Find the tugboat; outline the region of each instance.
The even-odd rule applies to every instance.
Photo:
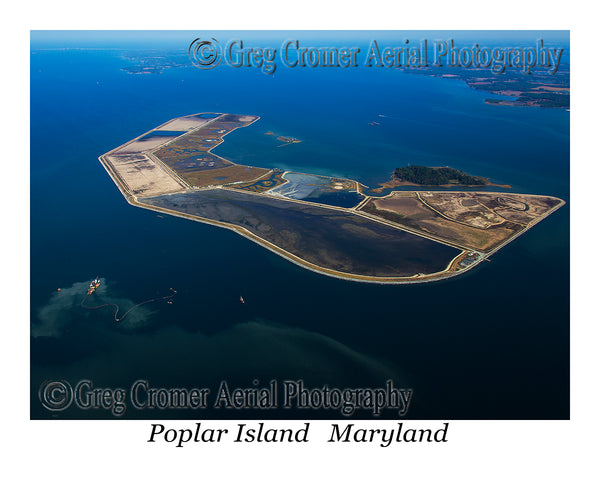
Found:
[[[101,284],[97,276],[90,284],[88,289],[87,294],[88,296],[93,294],[99,286]]]

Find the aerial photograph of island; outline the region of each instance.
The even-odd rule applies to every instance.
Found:
[[[568,31],[31,31],[31,157],[30,414],[32,419],[569,419],[569,276],[570,68]]]

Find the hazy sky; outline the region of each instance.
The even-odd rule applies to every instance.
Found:
[[[243,31],[207,30],[191,31],[171,31],[163,30],[157,31],[135,30],[131,31],[119,30],[83,31],[66,30],[62,31],[31,31],[31,48],[178,48],[187,49],[192,40],[198,37],[205,38],[215,37],[223,44],[234,38],[259,41],[275,41],[273,47],[277,47],[279,43],[287,39],[309,40],[336,43],[340,41],[349,44],[353,41],[363,43],[375,39],[379,41],[390,40],[397,44],[405,39],[409,39],[414,42],[426,39],[430,41],[454,39],[458,41],[476,42],[482,44],[493,42],[497,45],[505,44],[530,43],[542,37],[545,41],[560,43],[561,48],[568,48],[569,40],[569,31],[519,31],[515,30],[497,31],[454,30],[438,31],[407,30],[401,31],[365,30],[355,31],[271,31],[249,30]]]

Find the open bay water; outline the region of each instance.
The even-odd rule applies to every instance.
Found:
[[[250,387],[256,378],[262,387],[270,380],[303,379],[307,387],[383,387],[387,379],[415,391],[407,418],[569,418],[569,113],[563,110],[485,105],[491,94],[471,89],[459,80],[414,75],[397,69],[287,69],[280,66],[273,76],[254,69],[223,66],[205,72],[188,65],[163,70],[160,74],[130,74],[120,69],[132,65],[124,55],[162,46],[158,37],[155,45],[86,45],[88,49],[64,49],[31,40],[31,414],[33,418],[112,418],[110,411],[71,408],[54,414],[41,407],[37,391],[44,380],[92,380],[96,386],[127,389],[140,377],[156,387],[216,387],[224,379],[233,387]],[[260,115],[259,122],[228,135],[214,152],[239,163],[355,179],[370,186],[388,179],[395,167],[409,164],[446,165],[514,187],[509,191],[553,195],[564,199],[568,204],[497,253],[487,262],[466,274],[440,282],[412,285],[368,285],[326,277],[300,268],[230,231],[129,206],[96,157],[173,118],[199,112],[227,112]],[[130,407],[124,418],[344,418],[336,410],[198,411],[136,410]],[[134,303],[167,294],[170,286],[179,291],[172,304],[150,303],[117,325],[110,310],[86,311],[78,307],[87,285],[97,274],[105,280],[105,298]],[[302,139],[302,143],[281,147],[266,131]],[[175,51],[171,45],[166,56],[186,54],[188,42]],[[352,418],[373,418],[369,411],[357,411]],[[398,418],[395,411],[385,411],[382,418]],[[276,47],[284,38],[274,34]]]

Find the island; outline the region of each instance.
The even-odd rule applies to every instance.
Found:
[[[280,135],[276,136],[277,140],[286,144],[301,143],[301,140],[297,139],[297,138]],[[275,136],[275,132],[269,131],[265,133],[265,135],[270,136]]]
[[[458,185],[473,186],[482,186],[490,184],[489,180],[479,177],[469,175],[459,170],[448,167],[436,167],[416,166],[411,166],[395,168],[394,177],[399,181],[408,184],[434,186]]]
[[[470,270],[563,205],[564,201],[556,197],[485,191],[410,191],[394,188],[385,195],[376,195],[355,180],[237,164],[214,153],[214,149],[224,141],[224,137],[239,128],[247,127],[259,120],[258,116],[205,112],[173,119],[100,156],[99,160],[126,200],[135,206],[232,230],[295,264],[318,273],[348,280],[375,283],[410,283],[435,281],[455,276]],[[437,181],[473,182],[479,179],[453,169],[438,169],[433,178]],[[395,176],[419,170],[396,169]],[[489,184],[475,183],[482,188]]]
[[[379,187],[369,190],[362,190],[364,193],[379,194],[387,189],[391,189],[402,186],[429,186],[449,188],[459,186],[473,187],[482,186],[495,186],[503,188],[510,188],[510,185],[500,185],[492,183],[488,178],[473,176],[459,170],[449,167],[431,167],[412,165],[405,167],[400,167],[396,168],[390,180],[381,184]]]

